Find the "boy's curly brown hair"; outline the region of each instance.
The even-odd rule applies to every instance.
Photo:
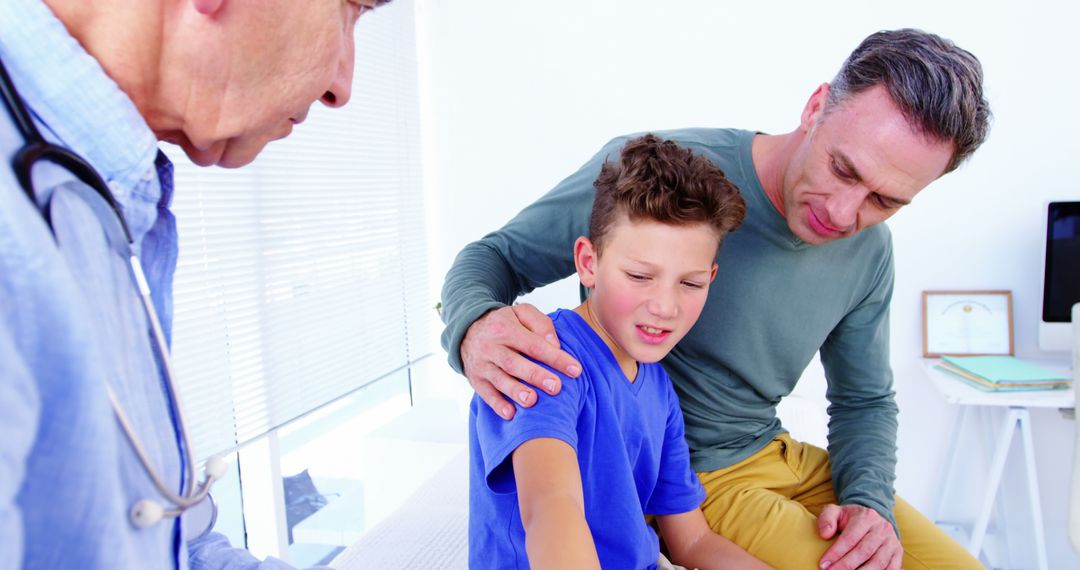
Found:
[[[599,254],[602,249],[605,236],[621,214],[626,214],[631,222],[650,220],[666,224],[679,225],[706,223],[716,232],[719,244],[727,233],[739,227],[745,215],[745,203],[738,189],[714,163],[671,141],[662,139],[651,133],[626,142],[617,161],[605,161],[594,184],[596,191],[589,226],[590,238]]]

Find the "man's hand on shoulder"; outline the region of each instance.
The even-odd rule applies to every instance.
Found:
[[[528,408],[536,402],[536,394],[528,385],[541,389],[554,396],[561,388],[561,380],[549,371],[528,359],[525,355],[576,378],[581,372],[581,366],[575,359],[561,349],[552,321],[532,305],[524,304],[492,310],[471,325],[461,343],[460,349],[465,375],[474,391],[497,413],[505,419],[512,419],[516,409],[507,402],[503,395]]]
[[[852,505],[827,505],[817,519],[819,535],[827,540],[839,535],[836,540],[819,561],[819,568],[833,570],[853,570],[857,568],[878,568],[892,570],[900,570],[903,556],[902,546],[891,524],[875,510],[864,506],[851,504]]]

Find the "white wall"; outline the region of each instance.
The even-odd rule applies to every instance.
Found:
[[[1080,156],[1080,113],[1075,109],[1077,57],[1080,52],[1080,4],[1066,0],[1011,3],[912,1],[899,3],[835,2],[754,2],[607,0],[549,3],[502,0],[419,1],[428,183],[438,213],[432,273],[438,281],[461,246],[493,229],[574,170],[612,136],[634,131],[692,126],[740,127],[778,133],[795,128],[804,102],[819,83],[830,80],[844,58],[864,36],[879,29],[912,26],[939,33],[975,53],[983,61],[988,95],[996,117],[990,139],[970,163],[934,184],[892,220],[898,275],[892,315],[893,361],[901,413],[899,492],[924,511],[932,505],[944,459],[947,425],[955,411],[939,400],[917,364],[921,349],[919,292],[931,288],[1012,289],[1014,296],[1018,353],[1033,355],[1039,307],[1043,202],[1053,197],[1080,199],[1080,185],[1071,171]],[[1055,411],[1034,412],[1044,516],[1048,526],[1052,568],[1080,567],[1065,540],[1065,506],[1073,424]],[[575,302],[575,284],[565,282],[532,298],[546,310]],[[1013,545],[1029,542],[1023,523],[1008,526]],[[974,455],[967,485],[970,491],[983,468]],[[819,372],[807,378],[811,395],[822,393]],[[1022,547],[1010,566],[1031,566]],[[1021,491],[1023,479],[1010,471],[1007,485]],[[1020,504],[1012,513],[1018,520],[1028,516]]]

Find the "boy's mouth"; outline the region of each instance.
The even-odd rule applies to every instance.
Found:
[[[637,328],[640,338],[648,344],[660,344],[671,334],[670,330],[663,329],[646,325],[638,325]]]

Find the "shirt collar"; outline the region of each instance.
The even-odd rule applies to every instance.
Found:
[[[753,163],[752,148],[753,140],[756,135],[765,133],[750,131],[743,131],[739,152],[739,165],[743,174],[742,180],[739,184],[741,194],[746,202],[748,215],[754,215],[756,211],[767,228],[771,229],[772,235],[788,249],[797,250],[813,247],[804,242],[792,232],[785,216],[779,212],[767,195]]]
[[[24,101],[43,128],[43,134],[84,157],[108,183],[118,201],[129,215],[146,206],[156,207],[162,197],[158,183],[149,183],[156,177],[155,160],[158,151],[156,138],[131,100],[69,33],[61,21],[39,0],[4,0],[0,6],[0,55]]]

